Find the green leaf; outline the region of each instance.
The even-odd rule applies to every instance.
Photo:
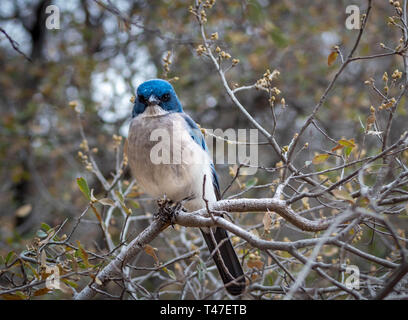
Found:
[[[40,238],[46,238],[48,234],[42,230],[38,230],[36,233],[36,235]]]
[[[8,263],[14,254],[14,251],[10,251],[7,255],[5,259],[5,264],[9,264]]]
[[[91,199],[91,193],[88,185],[85,179],[81,177],[79,178],[77,178],[77,183],[81,191],[86,197],[90,202]]]
[[[165,267],[163,267],[162,270],[167,273],[170,277],[171,279],[176,280],[176,276],[174,272],[172,270]]]
[[[124,199],[122,193],[120,191],[116,190],[115,189],[115,194],[117,195],[119,199],[122,204],[124,203]]]
[[[352,151],[353,148],[351,147],[345,147],[344,150],[346,156],[348,157]]]
[[[140,208],[140,204],[136,201],[131,200],[129,201],[132,206],[137,209]]]
[[[78,284],[74,282],[64,278],[65,279],[62,279],[63,282],[70,286],[74,288],[77,288],[78,286]]]
[[[124,201],[124,199],[122,193],[120,191],[116,190],[115,193],[118,196],[120,204],[121,204],[121,206],[126,213],[127,215],[131,215],[132,214],[132,210],[127,207]]]
[[[36,270],[33,268],[29,262],[24,261],[24,266],[29,269],[30,269],[34,276],[38,279],[40,279],[40,277]]]
[[[80,262],[79,261],[78,266],[82,269],[87,269],[87,267],[84,263]]]
[[[51,228],[48,224],[44,223],[42,223],[41,226],[42,229],[48,232]]]
[[[247,189],[248,188],[249,188],[257,184],[258,180],[255,176],[254,178],[253,178],[249,180],[245,183]]]

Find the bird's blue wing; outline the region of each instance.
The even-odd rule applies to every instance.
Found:
[[[200,129],[197,125],[188,115],[184,113],[180,113],[180,114],[185,121],[187,126],[187,128],[193,140],[207,152],[209,152],[208,148],[205,141],[204,137]],[[211,163],[212,180],[217,200],[220,200],[221,198],[220,188],[219,183],[218,176],[215,170],[213,163]]]

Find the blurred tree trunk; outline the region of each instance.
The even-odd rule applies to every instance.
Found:
[[[31,38],[31,42],[32,48],[30,57],[34,65],[30,65],[22,84],[22,90],[27,93],[22,95],[20,100],[17,101],[17,109],[26,111],[28,103],[32,100],[33,96],[37,91],[38,87],[41,82],[41,75],[37,72],[29,72],[34,68],[43,64],[44,56],[44,49],[46,42],[46,29],[45,24],[46,16],[45,11],[47,6],[51,4],[51,0],[41,0],[34,8],[31,17],[34,17],[33,23],[30,26],[21,15],[18,17],[29,34]],[[20,120],[23,128],[22,136],[27,140],[19,151],[17,160],[20,164],[23,171],[30,173],[29,162],[32,155],[31,144],[31,133],[29,128],[29,124],[36,115],[36,109],[31,112],[23,113],[24,117]],[[31,194],[30,190],[32,181],[31,174],[28,174],[13,185],[14,195],[14,200],[18,208],[27,203],[27,197]],[[35,220],[33,216],[34,209],[28,216],[22,217],[16,217],[16,224],[19,232],[23,233],[30,228],[31,225]]]

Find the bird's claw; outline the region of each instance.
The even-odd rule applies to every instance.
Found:
[[[161,219],[166,222],[170,223],[173,228],[174,228],[175,220],[176,216],[180,210],[186,212],[186,210],[183,206],[185,199],[182,200],[178,202],[175,202],[169,199],[165,196],[164,197],[160,199],[157,201],[159,208],[159,210],[155,216],[156,218]]]

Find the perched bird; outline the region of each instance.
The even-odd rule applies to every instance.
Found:
[[[145,82],[138,87],[132,114],[132,119],[129,130],[128,141],[128,151],[129,163],[133,174],[139,186],[147,193],[156,198],[166,197],[176,203],[182,202],[185,209],[191,212],[205,207],[203,196],[210,203],[220,199],[220,189],[217,175],[202,133],[195,122],[184,112],[180,102],[171,84],[165,80],[154,79]],[[218,227],[200,229],[228,292],[233,295],[240,295],[245,290],[245,280],[242,268],[226,231]],[[218,252],[213,252],[216,248]]]

